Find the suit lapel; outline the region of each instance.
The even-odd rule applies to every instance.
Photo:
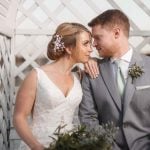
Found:
[[[100,71],[105,84],[114,102],[119,109],[120,111],[121,109],[121,99],[119,94],[117,90],[117,88],[114,77],[113,71],[113,67],[110,61],[106,60],[105,62],[101,63],[100,64]]]
[[[126,111],[128,106],[132,99],[133,95],[135,91],[135,82],[132,83],[132,78],[128,75],[127,81],[125,89],[124,97],[123,102],[124,100],[124,111],[123,109],[124,113],[124,115]],[[129,65],[129,67],[134,64],[136,63],[138,66],[144,66],[143,61],[142,63],[142,59],[140,55],[141,54],[135,53],[133,51],[133,55],[131,61]],[[139,78],[135,79],[135,80],[139,80],[137,79]]]

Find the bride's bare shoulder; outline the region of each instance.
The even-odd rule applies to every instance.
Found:
[[[53,64],[47,64],[42,66],[39,68],[46,72],[50,72],[53,68]]]

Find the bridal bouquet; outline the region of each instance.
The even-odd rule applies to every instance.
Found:
[[[55,134],[57,138],[50,137],[54,140],[50,145],[49,148],[44,149],[47,150],[111,150],[113,142],[114,137],[116,132],[117,132],[118,128],[113,125],[113,123],[109,123],[101,126],[100,125],[97,127],[93,129],[89,129],[84,126],[79,126],[70,131],[63,133],[61,133],[61,129],[65,127],[63,126],[59,126],[56,131]]]

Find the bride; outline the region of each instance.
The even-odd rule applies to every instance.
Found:
[[[87,28],[80,24],[76,23],[64,23],[59,25],[56,31],[48,45],[48,49],[47,54],[50,59],[55,60],[53,63],[45,65],[39,68],[34,68],[25,79],[18,92],[15,106],[13,122],[16,130],[23,141],[20,146],[20,150],[44,150],[44,148],[49,146],[51,139],[49,136],[52,136],[57,127],[61,124],[66,124],[65,130],[70,130],[72,127],[72,122],[74,113],[76,108],[81,101],[82,97],[82,91],[80,83],[80,80],[76,74],[71,72],[72,67],[77,63],[85,63],[87,62],[92,51],[91,46],[91,34]],[[31,123],[28,123],[28,116],[31,116],[32,120]]]

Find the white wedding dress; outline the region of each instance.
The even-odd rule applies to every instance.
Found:
[[[43,70],[39,68],[35,68],[35,69],[37,73],[37,90],[32,119],[31,126],[30,124],[31,128],[33,134],[39,142],[43,144],[47,148],[52,140],[53,139],[48,136],[53,136],[53,134],[57,127],[61,124],[66,124],[65,131],[73,128],[73,124],[72,123],[75,111],[81,101],[82,97],[82,91],[81,87],[80,82],[77,75],[74,73],[72,73],[74,78],[74,83],[72,88],[69,92],[67,96],[65,97],[63,93],[49,78]],[[19,150],[30,150],[30,149],[22,140],[20,145]]]

